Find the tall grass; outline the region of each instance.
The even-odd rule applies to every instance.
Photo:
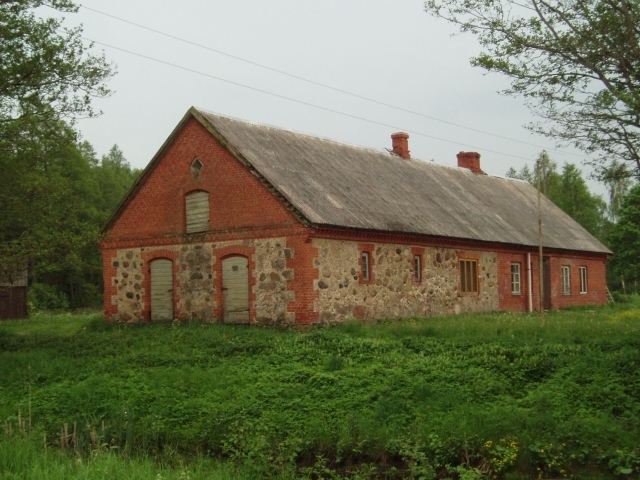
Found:
[[[65,465],[69,458],[50,451],[59,446],[62,426],[78,426],[68,447],[80,461],[75,468],[89,468],[86,459],[117,463],[121,457],[137,468],[165,468],[167,458],[186,458],[191,468],[209,464],[203,458],[228,458],[255,478],[304,476],[328,479],[330,475],[354,478],[385,478],[471,475],[476,468],[480,475],[613,475],[616,468],[638,475],[640,456],[640,301],[549,313],[543,328],[538,314],[501,313],[382,322],[372,326],[351,322],[335,328],[318,328],[305,332],[194,323],[138,326],[107,325],[96,315],[41,315],[30,320],[0,323],[0,418],[6,439],[10,425],[16,431],[18,410],[24,416],[31,406],[33,429],[50,443],[46,455],[35,446],[25,454],[42,455],[41,462]],[[491,460],[508,454],[494,446],[509,441],[517,445],[516,460],[501,471]],[[90,456],[97,449],[91,433],[100,437],[100,458]]]
[[[220,462],[205,458],[188,459],[190,461],[159,462],[147,457],[127,459],[108,451],[96,451],[87,456],[75,456],[50,448],[44,450],[41,445],[37,445],[30,439],[13,439],[0,441],[0,477],[4,480],[41,480],[108,479],[147,480],[151,479],[180,480],[206,480],[253,479],[250,475],[228,462]]]

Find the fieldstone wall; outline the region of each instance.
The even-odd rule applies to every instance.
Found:
[[[499,310],[498,273],[498,257],[497,253],[489,253],[483,252],[478,261],[478,276],[480,277],[479,292],[477,295],[460,295],[459,302],[456,307],[456,313],[488,312]]]
[[[112,280],[112,286],[117,287],[117,294],[112,296],[111,300],[112,304],[118,305],[118,312],[112,320],[125,323],[135,323],[143,320],[143,300],[145,291],[143,287],[143,262],[140,248],[132,248],[134,249],[118,250],[116,258],[112,259],[112,266],[116,268],[117,274]]]
[[[263,325],[281,324],[293,324],[295,320],[295,313],[287,311],[289,302],[295,301],[295,292],[287,289],[287,282],[295,279],[293,270],[287,268],[287,259],[292,258],[295,250],[286,247],[286,238],[276,238],[276,239],[256,240],[250,242],[251,246],[256,247],[254,256],[255,268],[252,275],[256,278],[256,284],[253,291],[256,297],[255,306],[255,323]]]
[[[360,253],[357,242],[320,239],[314,239],[314,245],[320,254],[313,264],[320,272],[319,279],[313,284],[319,295],[314,307],[319,314],[320,323],[337,323],[352,318],[363,320],[374,320],[388,318],[422,317],[467,312],[492,311],[498,309],[497,271],[497,253],[468,252],[479,256],[478,264],[480,293],[475,295],[460,295],[458,285],[459,279],[457,250],[425,247],[422,265],[422,281],[418,283],[413,282],[413,254],[410,245],[374,244],[372,268],[374,281],[370,284],[359,283],[360,269],[359,263]]]
[[[212,253],[212,244],[190,244],[180,247],[180,255],[177,260],[179,269],[177,284],[179,299],[178,304],[179,320],[196,319],[209,322],[214,321],[214,311],[217,306],[214,297],[216,291],[215,284],[216,272],[213,267],[216,260]]]
[[[250,293],[254,294],[253,306],[255,313],[253,320],[256,324],[266,325],[277,324],[291,324],[295,322],[295,313],[287,312],[289,302],[295,301],[295,292],[288,290],[287,282],[294,279],[294,271],[287,267],[287,260],[293,257],[294,249],[286,247],[286,238],[233,241],[213,243],[191,244],[145,248],[145,253],[150,253],[158,249],[180,252],[177,259],[178,272],[174,285],[178,292],[178,302],[179,320],[191,319],[212,322],[223,320],[215,313],[220,311],[221,307],[216,300],[216,295],[221,287],[216,267],[220,260],[217,256],[219,251],[228,247],[239,246],[251,248],[254,252],[250,259],[253,266],[249,274],[256,279]],[[142,286],[145,276],[140,248],[119,250],[112,263],[118,274],[112,278],[113,285],[117,286],[118,294],[112,297],[111,302],[118,306],[118,314],[111,319],[120,322],[132,323],[144,321],[144,298],[145,290]]]

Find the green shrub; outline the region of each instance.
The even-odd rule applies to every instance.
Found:
[[[618,291],[615,291],[611,293],[615,303],[629,303],[631,300],[629,295],[626,295]]]
[[[89,283],[77,285],[72,307],[79,308],[85,308],[87,307],[98,308],[102,306],[103,298],[103,290],[102,286]]]
[[[326,367],[327,371],[331,372],[338,371],[342,369],[344,364],[344,358],[339,355],[333,354],[328,359]]]
[[[58,286],[39,283],[33,283],[28,290],[28,298],[30,306],[33,310],[67,310],[69,307],[69,300],[65,293],[59,290]]]
[[[239,328],[221,324],[183,323],[126,326],[107,323],[94,316],[38,314],[26,321],[0,322],[0,437],[31,409],[33,427],[47,436],[50,449],[59,444],[60,429],[76,425],[79,455],[86,455],[91,445],[91,433],[96,430],[104,448],[130,457],[151,458],[174,465],[194,457],[231,459],[250,478],[405,478],[494,478],[544,475],[611,478],[617,473],[637,478],[640,430],[640,384],[637,367],[640,356],[640,301],[632,296],[629,304],[548,313],[544,328],[537,314],[496,313],[313,329],[307,333],[261,328]]]

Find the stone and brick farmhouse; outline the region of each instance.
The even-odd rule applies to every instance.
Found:
[[[304,324],[341,322],[351,318],[363,320],[505,310],[522,311],[538,309],[538,214],[536,189],[524,182],[487,175],[480,168],[480,154],[469,152],[458,153],[458,168],[410,159],[407,133],[393,134],[391,152],[376,151],[283,130],[226,118],[191,108],[156,154],[104,228],[100,245],[104,266],[104,312],[108,321],[139,322],[190,319],[258,324]],[[580,304],[606,303],[605,267],[610,251],[550,201],[543,197],[544,238],[545,308],[555,309]]]

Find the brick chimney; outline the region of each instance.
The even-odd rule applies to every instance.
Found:
[[[476,152],[461,152],[457,154],[458,163],[458,167],[466,168],[477,174],[487,174],[481,170],[480,165],[480,154]]]
[[[399,132],[391,135],[392,141],[392,152],[400,156],[405,159],[410,159],[410,152],[408,146],[408,141],[409,135],[403,132]]]

